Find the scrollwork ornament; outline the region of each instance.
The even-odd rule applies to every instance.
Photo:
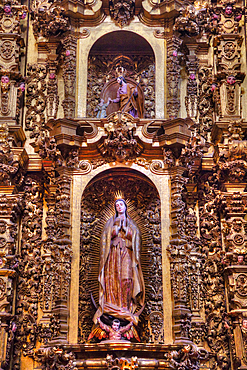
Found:
[[[91,172],[92,168],[92,165],[90,161],[85,160],[81,160],[78,165],[79,167],[83,172],[83,174],[87,174],[87,173]]]
[[[156,174],[164,173],[163,172],[164,167],[165,169],[164,162],[161,160],[153,160],[150,165],[150,171]]]

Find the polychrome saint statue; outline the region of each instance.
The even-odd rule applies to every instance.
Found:
[[[135,118],[139,117],[140,118],[144,117],[143,116],[143,111],[142,104],[143,106],[142,98],[138,93],[138,89],[130,86],[130,84],[128,84],[123,76],[118,76],[117,80],[119,87],[117,91],[117,97],[114,99],[109,99],[110,104],[111,103],[119,103],[119,110],[130,114]]]
[[[114,317],[132,322],[137,326],[139,313],[135,313],[138,303],[144,307],[145,292],[144,281],[142,272],[140,259],[141,247],[141,237],[140,232],[135,222],[131,219],[127,213],[127,206],[124,199],[118,199],[115,203],[115,215],[108,220],[105,225],[102,234],[100,244],[100,259],[99,278],[99,307],[94,316],[95,325],[103,313]]]

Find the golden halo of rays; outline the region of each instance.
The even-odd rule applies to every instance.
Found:
[[[90,255],[91,253],[91,269],[89,273],[89,283],[88,288],[90,293],[92,294],[97,306],[99,305],[99,284],[98,279],[99,271],[100,241],[104,226],[109,219],[115,215],[115,203],[117,199],[124,199],[126,203],[127,207],[127,212],[130,217],[135,222],[138,227],[140,231],[142,243],[141,254],[141,265],[143,274],[145,280],[150,263],[149,259],[147,258],[148,254],[147,252],[148,246],[152,241],[148,226],[147,220],[139,215],[134,203],[134,201],[124,197],[123,193],[121,191],[117,191],[114,198],[102,211],[101,216],[93,230],[92,229],[93,234],[91,238],[90,244],[91,248]]]

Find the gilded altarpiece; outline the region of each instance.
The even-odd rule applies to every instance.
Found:
[[[52,2],[35,0],[25,5],[17,0],[2,0],[0,7],[0,370],[15,370],[100,370],[152,369],[195,370],[244,370],[247,365],[247,303],[246,218],[247,210],[246,187],[247,182],[246,63],[246,4],[241,1],[170,1],[96,0]],[[146,292],[144,303],[137,305],[138,321],[123,324],[115,321],[118,341],[90,335],[107,323],[92,322],[99,303],[100,238],[105,225],[114,213],[114,198],[120,194],[122,198],[122,209],[117,237],[126,243],[129,225],[135,225],[142,237],[140,263]],[[138,335],[122,338],[120,334],[132,326]]]

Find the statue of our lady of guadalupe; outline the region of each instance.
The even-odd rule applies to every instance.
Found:
[[[141,239],[140,232],[135,222],[131,219],[127,213],[127,206],[124,199],[118,199],[115,203],[115,215],[108,220],[105,225],[102,234],[100,244],[100,263],[98,281],[99,279],[99,307],[94,316],[95,325],[102,314],[106,314],[118,319],[124,319],[137,325],[139,317],[135,313],[138,303],[144,307],[145,292],[144,281],[142,272],[140,259],[141,245]]]

